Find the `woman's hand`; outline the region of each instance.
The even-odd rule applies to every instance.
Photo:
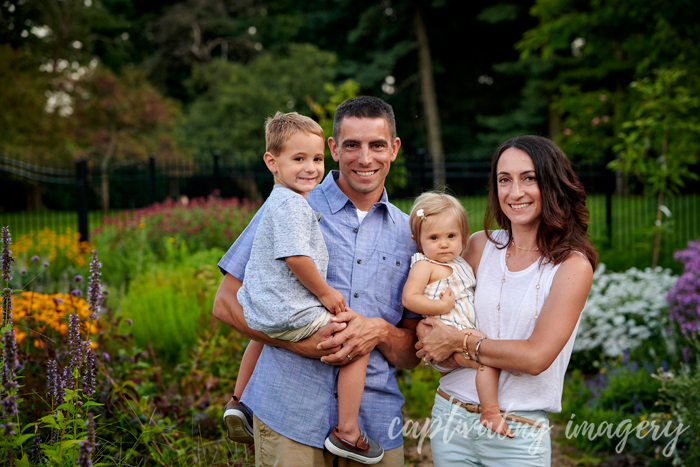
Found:
[[[417,353],[417,357],[422,358],[429,362],[439,362],[448,359],[454,352],[461,352],[465,334],[465,331],[461,331],[453,326],[449,326],[437,319],[433,318],[427,318],[422,320],[417,329],[417,334],[420,340],[416,345]],[[473,336],[469,339],[472,346],[474,337],[481,337],[485,335],[477,330],[470,330]]]

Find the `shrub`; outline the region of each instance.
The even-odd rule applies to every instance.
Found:
[[[665,295],[677,280],[670,270],[661,268],[640,270],[632,268],[622,273],[607,273],[602,263],[595,272],[592,287],[580,321],[574,351],[586,351],[606,357],[621,357],[626,349],[632,350],[640,346],[646,341],[657,343],[666,343],[668,339]]]

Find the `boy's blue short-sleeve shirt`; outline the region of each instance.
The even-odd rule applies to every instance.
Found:
[[[321,214],[320,226],[329,255],[327,283],[342,293],[351,310],[368,317],[379,317],[396,326],[402,318],[421,318],[416,314],[403,309],[401,295],[409,271],[410,259],[416,248],[411,238],[407,215],[388,202],[386,191],[360,224],[355,206],[336,184],[338,172],[333,170],[306,198],[311,208]],[[338,367],[325,364],[319,360],[304,358],[284,349],[265,346],[242,398],[243,403],[252,409],[258,418],[278,433],[297,442],[322,449],[325,438],[338,421],[337,390]],[[375,348],[370,355],[360,413],[360,427],[387,450],[403,445],[401,407],[404,401],[395,378],[395,369]],[[266,206],[265,204],[219,263],[220,269],[245,282],[245,271],[256,230]]]
[[[268,333],[298,329],[312,322],[324,311],[323,306],[317,297],[302,284],[291,271],[286,262],[286,258],[292,256],[306,256],[312,259],[321,277],[325,279],[327,274],[328,254],[316,214],[303,197],[285,186],[277,184],[265,204],[265,208],[254,236],[250,256],[245,269],[245,280],[237,295],[239,303],[243,306],[246,323],[253,329]]]

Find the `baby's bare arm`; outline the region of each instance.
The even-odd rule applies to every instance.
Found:
[[[439,300],[434,300],[424,296],[423,291],[433,278],[433,270],[436,266],[427,261],[419,261],[413,265],[411,269],[403,290],[402,300],[404,307],[416,313],[427,315],[435,316],[444,314],[450,311],[454,306],[454,294],[449,287]]]

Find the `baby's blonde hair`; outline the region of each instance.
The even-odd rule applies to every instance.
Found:
[[[302,132],[319,136],[321,139],[325,139],[323,130],[319,124],[310,118],[299,114],[296,112],[285,113],[277,112],[274,116],[266,118],[265,127],[266,151],[275,156],[279,155],[283,149],[286,143],[292,135],[298,132]]]
[[[445,212],[450,212],[456,217],[462,236],[462,249],[465,250],[469,235],[469,227],[467,214],[464,208],[456,198],[442,192],[431,191],[422,194],[415,200],[410,212],[410,217],[409,221],[412,235],[416,244],[417,252],[423,253],[420,237],[423,220],[427,217]],[[423,209],[423,217],[418,216],[417,211]]]

